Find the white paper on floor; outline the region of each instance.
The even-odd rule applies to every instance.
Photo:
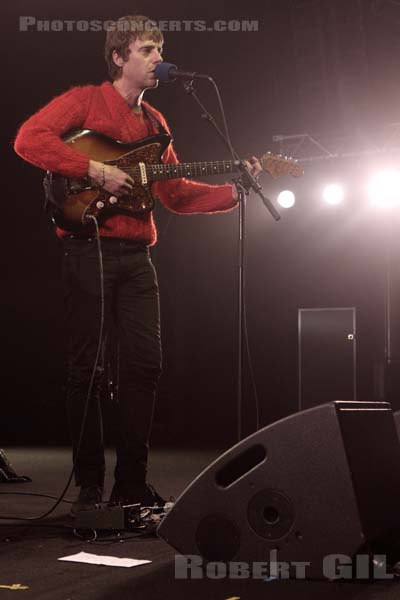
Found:
[[[72,555],[59,558],[57,559],[62,561],[77,562],[91,564],[111,566],[126,567],[132,567],[139,566],[145,564],[151,563],[151,560],[144,560],[125,558],[121,558],[109,556],[96,555],[94,554],[83,552],[79,552],[79,553]]]

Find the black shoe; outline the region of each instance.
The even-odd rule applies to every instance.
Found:
[[[11,463],[4,451],[5,450],[0,449],[0,482],[9,483],[17,483],[32,482],[31,478],[23,475],[18,475],[13,468]]]
[[[139,504],[146,507],[163,507],[167,502],[160,496],[152,485],[144,483],[140,484],[123,485],[115,483],[109,501],[109,506]]]
[[[103,492],[103,487],[98,485],[94,485],[90,486],[82,486],[77,500],[73,503],[70,511],[72,516],[75,516],[78,512],[100,508],[100,503],[102,502]]]

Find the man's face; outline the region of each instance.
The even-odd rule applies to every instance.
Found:
[[[122,63],[122,78],[133,87],[143,90],[147,88],[157,87],[158,81],[153,74],[157,65],[162,62],[162,44],[149,39],[137,39],[129,44],[130,53],[128,60]]]

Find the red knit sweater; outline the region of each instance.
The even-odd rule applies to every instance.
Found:
[[[75,128],[86,128],[101,132],[110,137],[128,143],[157,133],[154,125],[151,120],[132,112],[128,104],[111,83],[106,82],[99,86],[76,87],[57,97],[31,117],[21,126],[15,141],[15,151],[23,158],[38,167],[72,177],[82,177],[87,175],[90,157],[71,148],[60,139],[63,134]],[[182,179],[154,182],[153,191],[168,209],[178,213],[207,213],[225,211],[233,208],[236,204],[232,197],[232,185],[215,186]],[[157,236],[152,213],[148,213],[144,218],[137,219],[133,216],[118,214],[113,215],[103,222],[100,229],[100,235],[138,240],[150,245],[155,244]],[[171,143],[163,155],[163,163],[178,163],[177,157]],[[143,104],[169,132],[168,126],[163,116],[147,103]],[[58,230],[59,235],[64,236],[66,232]]]

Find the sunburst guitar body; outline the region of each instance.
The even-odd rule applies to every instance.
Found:
[[[90,231],[93,227],[93,217],[101,222],[112,214],[119,213],[127,214],[140,219],[154,208],[155,200],[152,194],[152,186],[155,181],[180,178],[199,178],[205,176],[237,172],[236,162],[232,161],[213,161],[171,164],[162,162],[162,156],[171,140],[170,135],[163,133],[142,139],[134,143],[124,143],[92,130],[85,129],[71,132],[64,137],[63,141],[72,148],[87,155],[90,159],[118,167],[130,175],[134,182],[132,192],[118,198],[93,182],[88,176],[83,178],[69,178],[53,172],[47,172],[44,181],[46,196],[53,220],[60,228],[73,232]],[[286,174],[297,176],[304,174],[301,166],[293,159],[266,153],[260,159],[263,169],[275,177]]]

